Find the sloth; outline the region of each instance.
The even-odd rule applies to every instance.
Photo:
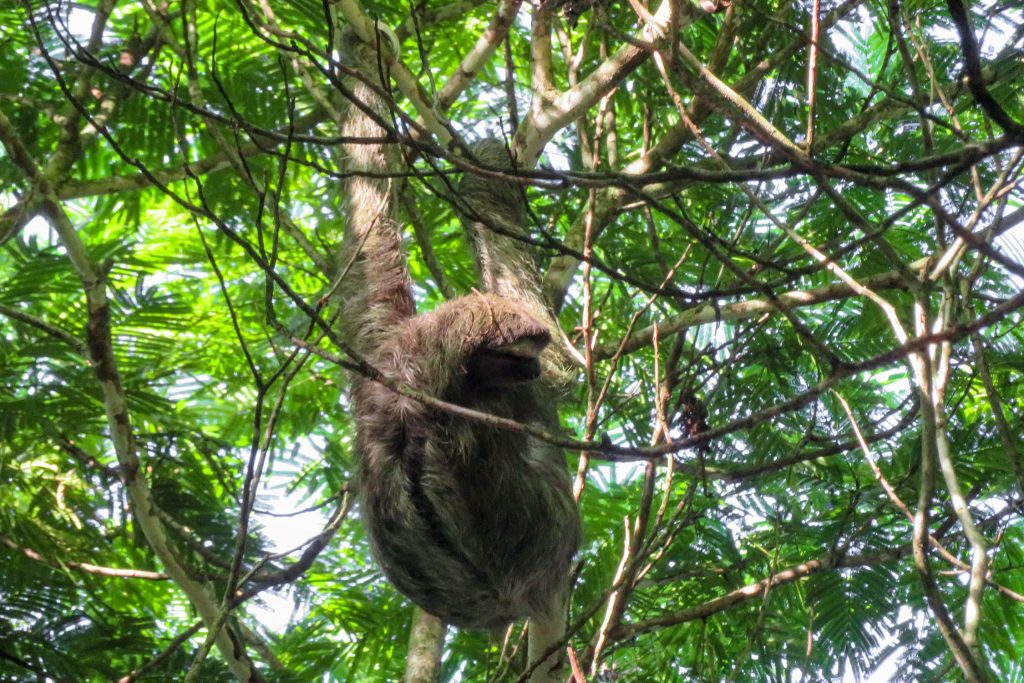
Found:
[[[387,578],[418,606],[452,625],[471,628],[498,628],[523,617],[550,619],[562,608],[573,558],[580,540],[580,521],[561,450],[535,438],[430,407],[359,375],[350,391],[357,429],[356,452],[361,511],[373,554]],[[351,106],[341,128],[345,143],[348,201],[342,262],[348,270],[339,288],[344,334],[357,352],[386,378],[451,403],[546,429],[558,427],[553,392],[542,376],[550,363],[551,322],[542,323],[536,287],[513,286],[525,263],[503,256],[509,247],[476,223],[468,224],[490,294],[476,293],[444,303],[431,312],[416,315],[395,207],[397,193],[402,191],[396,151],[377,121],[385,121],[376,53],[350,35],[346,37],[346,59],[379,86],[373,89],[360,79],[348,78],[349,96],[377,115],[375,122],[363,107]],[[522,221],[521,195],[484,178],[465,179],[467,203],[505,224]],[[488,163],[509,164],[503,146],[492,142],[478,147]]]
[[[533,438],[434,410],[371,381],[359,380],[353,394],[357,417],[362,512],[375,554],[386,576],[399,590],[429,612],[459,627],[496,628],[522,617],[544,615],[556,604],[578,543],[578,519],[561,452]],[[544,414],[543,397],[536,386],[540,370],[540,353],[549,340],[548,330],[516,304],[490,295],[471,295],[450,302],[429,313],[411,318],[382,345],[372,362],[388,377],[449,402],[530,424]]]

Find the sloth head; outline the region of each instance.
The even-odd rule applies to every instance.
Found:
[[[541,356],[551,339],[548,328],[529,313],[528,308],[521,303],[489,294],[476,293],[447,302],[430,312],[408,319],[405,330],[385,342],[376,352],[379,365],[385,374],[447,400],[461,401],[469,395],[473,398],[493,398],[502,394],[501,389],[525,385],[541,376],[546,359]]]
[[[412,349],[399,342],[397,351],[417,358],[421,380],[439,394],[456,391],[507,387],[527,383],[541,375],[541,355],[551,338],[548,329],[529,313],[525,306],[517,302],[487,294],[473,294],[445,303],[434,311],[414,319],[416,338]]]
[[[460,307],[461,316],[464,322],[462,350],[464,354],[463,366],[468,384],[473,387],[503,387],[536,380],[541,374],[540,355],[550,341],[550,334],[544,325],[528,313],[522,304],[495,296],[478,294],[465,297],[453,303]]]

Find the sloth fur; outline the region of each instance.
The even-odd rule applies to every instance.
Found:
[[[351,396],[357,424],[356,448],[361,511],[375,557],[389,580],[416,604],[445,621],[460,627],[496,628],[520,618],[549,616],[562,604],[580,535],[580,521],[561,450],[534,438],[434,409],[361,376],[354,378]],[[402,190],[399,177],[382,177],[399,167],[394,149],[379,142],[386,133],[362,110],[352,105],[341,133],[364,142],[346,144],[348,211],[342,265],[352,265],[340,288],[345,332],[355,349],[386,377],[443,400],[486,413],[556,430],[553,389],[540,376],[550,365],[550,318],[545,325],[534,279],[515,287],[528,267],[507,237],[497,238],[480,223],[468,222],[488,289],[501,294],[474,294],[447,302],[429,313],[416,315],[395,212],[395,195]],[[466,177],[462,196],[478,217],[513,226],[522,225],[522,195],[490,180]],[[372,51],[349,38],[349,60],[377,83],[380,70]],[[355,79],[347,80],[353,95],[383,118],[385,109],[374,89]],[[493,141],[477,146],[478,157],[485,163],[508,166],[504,145]]]

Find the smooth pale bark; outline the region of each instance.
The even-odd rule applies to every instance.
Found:
[[[414,611],[408,642],[408,651],[404,683],[433,683],[438,680],[446,630],[446,625],[439,619],[417,607]]]
[[[564,639],[566,623],[564,608],[559,608],[553,616],[544,619],[536,618],[530,620],[528,635],[528,659],[531,666],[553,646]],[[562,683],[565,679],[563,658],[561,648],[553,652],[534,668],[529,677],[529,683]]]

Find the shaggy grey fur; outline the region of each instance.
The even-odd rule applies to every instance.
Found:
[[[494,628],[524,617],[547,617],[559,609],[580,535],[580,522],[561,451],[523,434],[498,429],[430,408],[363,377],[354,377],[352,395],[356,416],[361,509],[374,553],[385,574],[397,588],[425,610],[456,626]],[[539,353],[550,342],[551,322],[530,303],[540,299],[509,286],[514,270],[528,266],[477,225],[477,249],[484,255],[485,283],[495,294],[475,294],[453,300],[428,313],[416,316],[394,208],[400,182],[383,178],[353,177],[347,180],[349,202],[342,265],[353,264],[341,286],[345,334],[357,350],[385,376],[442,399],[491,414],[552,428],[554,412],[550,392],[535,378],[540,370]],[[521,197],[492,183],[466,180],[467,199],[513,227],[522,223]],[[349,171],[394,171],[398,166],[394,152],[378,142],[345,145]],[[347,136],[382,137],[385,133],[354,105],[341,132]],[[379,74],[373,51],[350,40],[349,61],[367,74]],[[371,88],[349,79],[356,97],[384,116],[384,106]]]

